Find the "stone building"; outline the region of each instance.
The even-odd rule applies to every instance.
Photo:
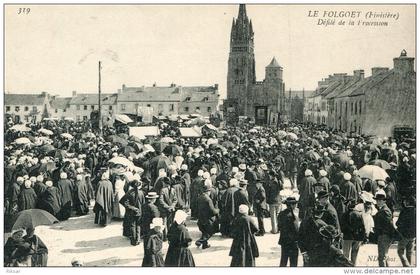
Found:
[[[141,115],[142,108],[151,108],[154,116],[164,116],[199,113],[204,116],[208,116],[217,111],[218,102],[219,98],[218,85],[210,86],[192,86],[188,87],[172,85],[165,87],[159,87],[155,85],[151,87],[128,87],[124,85],[118,90],[117,109],[119,114],[128,114]]]
[[[92,112],[99,110],[99,97],[98,93],[77,94],[76,91],[73,91],[71,100],[70,100],[68,108],[66,109],[67,117],[72,118],[76,121],[89,120],[91,117]],[[104,120],[112,120],[116,112],[117,94],[101,94],[101,113]]]
[[[258,124],[277,124],[279,120],[286,120],[290,119],[290,114],[286,113],[286,106],[285,85],[283,81],[283,69],[274,57],[265,69],[265,80],[256,82],[254,46],[254,35],[252,22],[248,17],[246,13],[246,8],[244,4],[240,4],[238,18],[232,22],[230,41],[230,50],[228,62],[227,87],[227,98],[223,104],[224,115],[228,124],[235,124],[240,116],[245,116],[254,120]]]
[[[51,99],[50,103],[51,107],[50,116],[52,118],[59,119],[63,119],[71,117],[72,119],[76,119],[70,116],[73,116],[69,110],[70,102],[73,99],[70,97],[65,97],[61,98],[61,97],[52,96]]]
[[[4,93],[4,99],[5,117],[11,117],[15,123],[34,123],[39,122],[45,117],[49,117],[50,110],[49,95],[45,92],[38,94],[12,94]]]
[[[304,120],[320,124],[325,116],[325,111],[320,114],[317,109],[319,102],[326,103],[327,117],[326,124],[331,128],[349,133],[383,136],[391,136],[395,126],[406,126],[415,128],[416,122],[416,73],[414,69],[414,58],[408,57],[404,49],[399,57],[394,58],[394,65],[392,69],[381,67],[375,67],[371,69],[371,76],[365,77],[363,70],[354,71],[354,75],[336,74],[321,82],[316,92],[305,101]]]

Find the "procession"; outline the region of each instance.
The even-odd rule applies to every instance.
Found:
[[[277,266],[346,267],[358,266],[358,251],[365,246],[374,244],[378,266],[395,266],[395,262],[388,262],[390,247],[396,245],[401,267],[414,265],[416,228],[415,172],[416,168],[415,140],[407,138],[352,136],[309,123],[293,122],[276,127],[257,126],[248,124],[218,128],[202,118],[171,120],[167,118],[152,124],[159,130],[156,136],[129,135],[130,125],[105,126],[103,131],[92,130],[91,122],[58,121],[50,120],[29,124],[15,124],[9,120],[5,125],[5,206],[4,211],[7,240],[4,249],[4,265],[11,267],[28,266],[46,267],[53,257],[47,248],[52,244],[36,235],[37,226],[57,227],[61,223],[71,224],[77,217],[92,216],[88,221],[93,228],[106,232],[108,227],[118,225],[120,232],[118,238],[142,252],[141,267],[196,267],[194,250],[211,251],[213,242],[228,240],[232,245],[224,252],[232,267],[253,267],[258,259],[262,239],[276,237],[273,246],[280,246],[281,250],[277,256]],[[200,137],[189,137],[179,131],[187,125],[200,133]],[[197,226],[201,236],[193,239],[188,230]],[[75,257],[68,265],[83,266],[83,259]]]

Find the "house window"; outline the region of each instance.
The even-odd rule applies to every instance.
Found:
[[[27,115],[25,115],[25,121],[28,122],[29,122],[29,116]]]
[[[91,110],[95,110],[95,106],[93,105],[91,105]]]
[[[200,111],[200,107],[196,107],[196,111]]]
[[[65,109],[64,107],[63,112],[66,112],[66,108]]]
[[[11,106],[6,106],[6,112],[9,112],[11,108],[9,107]]]
[[[87,110],[88,108],[88,106],[86,105],[84,105],[84,110]]]
[[[20,107],[18,106],[15,107],[15,112],[19,112],[20,111]]]
[[[353,103],[352,101],[351,106],[350,114],[353,114]]]
[[[159,111],[163,111],[163,104],[158,104],[158,109]]]
[[[363,102],[359,101],[359,114],[363,113],[362,112],[362,103]],[[360,130],[359,131],[360,133]]]
[[[80,105],[76,105],[76,109],[79,110],[80,110]]]
[[[34,111],[32,112],[37,112],[37,106],[33,106],[32,110]]]
[[[354,109],[354,114],[358,115],[357,114],[357,101],[354,105],[355,111]],[[356,131],[356,130],[355,129],[355,131]]]
[[[76,118],[77,121],[80,121],[80,115],[77,115]]]
[[[189,111],[189,107],[184,107],[184,111],[187,112]]]
[[[174,111],[174,104],[170,104],[169,107],[169,109],[171,112]]]
[[[204,97],[203,101],[207,102],[208,101],[208,97]]]
[[[58,113],[58,109],[55,109],[55,113]]]
[[[151,104],[147,104],[147,107],[151,107]]]
[[[86,121],[87,121],[88,117],[87,116],[83,116],[83,120]]]
[[[191,97],[186,97],[185,101],[190,101],[191,99]]]
[[[209,112],[211,112],[211,107],[207,107],[207,112],[211,113]]]
[[[125,104],[121,104],[121,110],[124,111],[126,110],[126,105]]]
[[[110,111],[112,111],[112,105],[110,105],[109,108]]]
[[[25,106],[24,109],[25,112],[29,110],[29,107],[27,106]]]

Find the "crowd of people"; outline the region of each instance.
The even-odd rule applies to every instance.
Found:
[[[271,234],[280,234],[278,243],[281,247],[280,266],[297,266],[299,252],[303,257],[303,266],[356,266],[359,247],[367,243],[377,243],[379,266],[388,266],[388,250],[394,241],[398,241],[398,254],[403,266],[410,266],[415,243],[416,221],[415,177],[416,173],[415,140],[348,135],[313,124],[291,123],[275,128],[247,125],[217,129],[211,125],[203,125],[203,136],[198,138],[184,137],[180,135],[178,122],[158,122],[162,137],[143,137],[129,136],[127,127],[106,127],[101,135],[91,130],[88,122],[50,121],[18,127],[9,120],[5,126],[5,207],[4,211],[6,226],[10,229],[16,216],[22,211],[30,209],[43,209],[63,222],[73,216],[87,215],[91,209],[95,214],[94,223],[105,227],[114,220],[122,219],[122,235],[128,238],[133,246],[144,244],[143,266],[195,266],[193,255],[188,247],[193,243],[202,249],[211,248],[211,238],[216,234],[233,239],[229,254],[232,258],[231,266],[254,266],[259,253],[257,239],[267,234],[263,219],[271,220]],[[35,235],[33,227],[13,230],[5,248],[5,266],[47,266],[48,251],[41,239]],[[197,240],[192,240],[187,229],[187,221],[196,222],[202,236]],[[162,252],[162,242],[168,242],[169,247],[165,257]],[[399,218],[394,224],[395,213]]]

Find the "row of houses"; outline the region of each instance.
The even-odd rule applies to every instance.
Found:
[[[114,94],[101,94],[101,112],[103,119],[109,121],[114,119],[116,114],[122,114],[143,116],[146,111],[148,115],[160,116],[179,115],[185,115],[195,113],[199,113],[204,116],[209,116],[217,111],[219,98],[218,85],[210,86],[195,86],[185,87],[172,84],[168,87],[159,87],[155,85],[151,87],[128,87],[125,85]],[[38,94],[18,94],[6,93],[4,99],[5,113],[16,122],[38,122],[47,117],[61,119],[72,119],[76,121],[88,120],[93,112],[99,110],[99,97],[98,93],[86,93],[80,94],[73,90],[72,97],[59,97],[51,95],[45,92]]]
[[[305,98],[304,109],[304,121],[325,125],[332,129],[351,133],[368,135],[391,136],[394,128],[400,126],[407,126],[415,129],[416,123],[416,73],[414,69],[414,58],[408,56],[404,49],[399,56],[393,59],[394,66],[390,69],[385,67],[375,67],[371,69],[371,75],[366,78],[364,70],[355,70],[351,76],[340,72],[318,82],[318,87],[313,93]]]

